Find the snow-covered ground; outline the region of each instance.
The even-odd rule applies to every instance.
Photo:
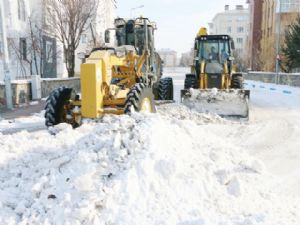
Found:
[[[300,219],[300,133],[300,89],[270,85],[247,81],[247,86],[251,90],[250,111],[250,118],[248,122],[229,121],[213,115],[202,114],[177,104],[159,106],[158,114],[135,114],[131,116],[106,116],[97,122],[88,122],[75,130],[64,124],[57,126],[55,137],[44,130],[33,132],[24,131],[7,135],[0,134],[0,224],[98,224],[113,225],[117,224],[196,225],[300,225]],[[176,98],[179,99],[179,91],[182,87],[184,76],[188,71],[185,67],[174,70],[166,69],[165,74],[174,76]],[[0,126],[4,130],[15,124],[1,121]],[[31,119],[39,122],[38,116]],[[288,88],[289,94],[282,92]]]
[[[44,118],[44,111],[39,112],[41,113],[36,113],[33,115],[29,117],[25,117],[12,119],[9,120],[1,119],[1,115],[0,118],[0,133],[7,134],[14,133],[22,130],[33,131],[41,129],[46,129]]]

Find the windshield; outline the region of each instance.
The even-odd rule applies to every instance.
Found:
[[[126,26],[121,26],[117,28],[116,32],[117,46],[130,45],[134,46],[137,48],[139,55],[141,55],[144,49],[145,35],[144,25],[135,25],[134,29],[132,30],[126,29]],[[151,44],[153,41],[153,29],[152,27],[148,27],[148,41],[149,47],[148,45],[149,50],[151,48]]]
[[[116,32],[117,46],[121,46],[126,44],[126,38],[125,27],[119,27],[121,28],[117,28]]]
[[[229,40],[211,39],[213,40],[200,40],[199,42],[199,46],[198,57],[202,60],[209,60],[216,61],[222,63],[223,63],[227,60],[230,55],[229,46]]]

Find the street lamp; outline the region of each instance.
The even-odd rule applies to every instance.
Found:
[[[144,5],[140,5],[140,6],[132,8],[131,7],[130,14],[131,19],[132,17],[132,12],[137,9],[139,9],[144,7]]]
[[[276,84],[280,83],[279,82],[279,69],[280,53],[280,44],[281,28],[281,0],[276,1],[279,3],[279,12],[277,14],[277,28],[276,45]]]
[[[1,25],[0,23],[1,33],[1,37],[3,44],[3,68],[5,76],[5,83],[6,101],[6,105],[7,109],[12,110],[13,108],[12,98],[11,81],[10,73],[8,64],[9,62],[8,49],[6,32],[6,28],[4,12],[5,12],[4,7],[4,1],[2,0],[0,0],[0,19]]]

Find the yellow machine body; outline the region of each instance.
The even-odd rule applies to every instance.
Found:
[[[230,73],[228,69],[228,62],[224,62],[223,67],[223,72],[224,73],[220,74],[222,80],[220,89],[230,89],[231,87],[231,75],[235,73],[236,73],[236,66],[233,66],[233,67]],[[201,70],[200,77],[198,87],[201,89],[207,89],[209,88],[208,79],[208,75],[205,71],[205,67],[206,65],[205,61],[202,61],[200,65],[200,72]],[[194,70],[196,69],[192,68],[192,74]]]
[[[197,37],[201,36],[208,35],[207,28],[203,27],[202,26],[197,34]]]
[[[209,112],[224,116],[231,116],[244,118],[248,118],[248,99],[250,94],[249,90],[244,90],[243,85],[243,74],[237,72],[237,66],[235,65],[233,56],[234,44],[232,38],[228,35],[208,35],[206,28],[202,27],[198,32],[195,39],[194,56],[193,64],[191,68],[191,73],[186,75],[184,88],[181,92],[181,99],[184,104],[193,108],[197,108],[201,112]]]
[[[96,61],[92,62],[92,61],[88,63],[86,63],[81,65],[81,73],[80,77],[81,85],[81,94],[82,98],[81,105],[81,112],[83,117],[91,118],[95,118],[99,117],[101,113],[101,109],[103,108],[103,93],[101,89],[102,84],[103,80],[102,73],[103,75],[102,62],[100,61]]]
[[[80,79],[81,85],[81,100],[74,104],[81,106],[81,116],[85,118],[97,118],[101,116],[105,113],[122,114],[124,110],[117,106],[119,105],[124,105],[127,94],[131,88],[136,84],[136,79],[142,76],[141,70],[145,59],[145,55],[140,56],[136,55],[134,51],[130,51],[125,55],[120,57],[113,54],[106,50],[101,50],[93,52],[87,59],[86,62],[81,65]],[[111,85],[111,79],[116,78],[122,79],[115,85]],[[121,84],[123,88],[119,88]]]
[[[125,20],[121,18],[116,18],[114,28],[110,28],[105,31],[105,46],[94,47],[89,55],[80,54],[82,61],[80,69],[80,93],[75,93],[74,88],[65,87],[61,87],[51,92],[45,110],[46,126],[50,127],[65,122],[70,124],[74,127],[80,126],[83,118],[95,119],[107,114],[115,114],[117,115],[125,113],[130,114],[132,111],[155,112],[154,91],[154,85],[159,83],[161,78],[161,60],[154,47],[154,31],[156,28],[156,24],[148,19],[140,17],[135,19]],[[110,47],[110,30],[114,30],[115,47]],[[119,38],[120,35],[126,38]]]

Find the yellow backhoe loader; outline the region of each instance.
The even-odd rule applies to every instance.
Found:
[[[132,111],[145,112],[156,112],[154,99],[163,100],[173,100],[173,83],[171,78],[162,78],[162,63],[159,55],[155,52],[154,45],[154,32],[156,29],[156,24],[148,19],[140,17],[134,20],[126,20],[121,18],[115,19],[115,27],[105,32],[105,42],[110,42],[110,31],[114,30],[116,42],[116,47],[101,47],[93,49],[90,54],[86,56],[81,66],[80,79],[81,93],[75,93],[72,88],[65,87],[61,87],[55,90],[49,95],[45,108],[46,127],[55,126],[60,123],[68,123],[75,127],[79,126],[84,118],[96,119],[106,114],[118,114],[131,113]]]
[[[249,118],[249,109],[248,102],[250,91],[248,90],[244,90],[243,83],[243,75],[237,71],[237,67],[234,62],[233,52],[234,50],[234,43],[232,39],[229,35],[208,35],[206,29],[207,28],[201,28],[195,40],[193,65],[191,68],[191,73],[186,75],[184,86],[184,90],[181,90],[181,99],[183,103],[189,107],[193,108],[200,112],[217,114],[226,117],[230,117]]]

